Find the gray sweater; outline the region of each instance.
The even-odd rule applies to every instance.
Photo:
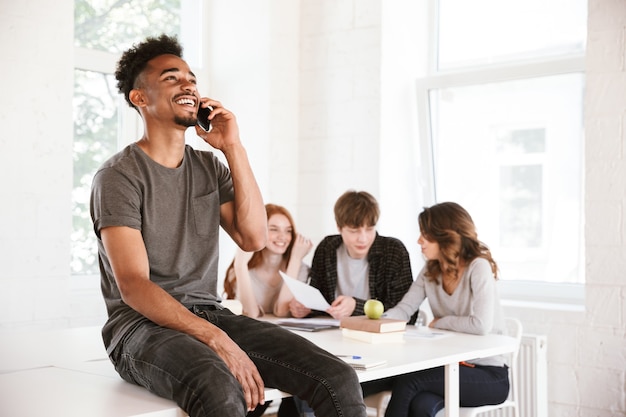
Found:
[[[451,295],[445,292],[440,282],[425,277],[425,266],[420,272],[408,291],[397,305],[385,313],[385,317],[408,320],[427,297],[434,316],[438,321],[434,324],[435,328],[479,335],[492,334],[506,334],[503,311],[501,307],[496,283],[489,262],[483,258],[475,258],[465,270],[457,287]],[[501,355],[492,357],[476,359],[469,362],[479,365],[502,366],[506,363],[505,357]]]

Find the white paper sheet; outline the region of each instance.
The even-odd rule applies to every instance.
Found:
[[[288,276],[281,271],[279,271],[285,283],[295,298],[295,299],[308,308],[314,310],[324,311],[330,307],[330,306],[318,289]]]
[[[429,328],[425,327],[407,326],[404,338],[415,339],[438,339],[450,336],[450,333],[446,332],[433,330]]]

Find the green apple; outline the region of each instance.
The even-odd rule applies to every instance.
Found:
[[[365,302],[364,307],[364,312],[366,316],[370,319],[379,319],[382,315],[384,311],[384,306],[382,302],[374,299],[370,299]]]

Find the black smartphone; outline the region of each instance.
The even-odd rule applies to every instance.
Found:
[[[197,124],[201,127],[206,131],[209,131],[210,127],[210,122],[208,118],[209,115],[213,109],[211,106],[207,106],[209,107],[201,107],[198,109],[197,118]]]

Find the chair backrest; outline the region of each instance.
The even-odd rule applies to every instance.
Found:
[[[506,317],[505,322],[507,329],[508,335],[516,339],[517,347],[514,352],[511,353],[510,358],[510,386],[511,384],[510,396],[513,400],[518,401],[518,394],[516,381],[518,369],[517,368],[518,355],[523,331],[523,327],[521,321],[513,317]]]

